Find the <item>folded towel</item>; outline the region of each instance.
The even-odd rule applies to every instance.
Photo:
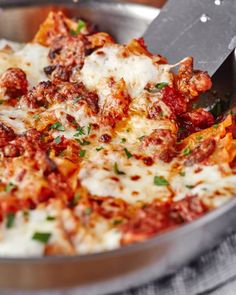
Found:
[[[186,266],[172,276],[164,279],[151,282],[144,286],[121,293],[118,295],[204,295],[236,295],[236,233],[232,234],[223,241],[214,249],[203,255],[190,265]]]

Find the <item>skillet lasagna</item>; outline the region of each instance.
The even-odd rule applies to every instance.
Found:
[[[81,20],[77,21],[68,18],[61,12],[51,12],[32,41],[26,44],[20,44],[4,40],[0,42],[0,222],[0,256],[30,256],[83,254],[109,250],[140,241],[193,220],[224,203],[236,194],[236,141],[233,136],[234,122],[231,114],[225,115],[216,123],[212,114],[202,108],[195,108],[193,103],[199,95],[211,88],[211,80],[207,73],[193,69],[193,59],[188,57],[174,65],[169,65],[164,57],[150,54],[142,39],[133,40],[127,45],[118,45],[109,34],[95,31],[91,25]]]

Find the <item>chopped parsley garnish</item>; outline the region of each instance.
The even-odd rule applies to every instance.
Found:
[[[71,29],[70,32],[72,36],[77,36],[80,32],[82,29],[86,27],[86,23],[82,20],[79,20],[77,24],[77,26],[76,30]]]
[[[128,159],[132,157],[132,155],[128,150],[127,148],[124,148],[124,150]]]
[[[80,145],[83,146],[90,145],[90,142],[83,139],[84,140],[76,139],[77,143],[78,141]]]
[[[164,82],[160,82],[162,83],[157,83],[155,86],[155,88],[160,89],[158,90],[162,90],[164,87],[168,86],[168,83]]]
[[[199,141],[203,139],[203,137],[202,136],[198,136],[195,138]]]
[[[194,188],[194,186],[192,185],[186,185],[186,187],[190,189]]]
[[[92,125],[90,123],[87,128],[87,134],[89,135],[91,131],[92,127]]]
[[[79,157],[84,157],[86,153],[86,150],[81,150],[79,154],[81,156]]]
[[[188,147],[183,150],[183,154],[186,156],[190,154],[191,152],[190,148]]]
[[[160,112],[160,117],[163,117],[164,115],[163,111]]]
[[[122,223],[124,221],[121,219],[116,219],[114,220],[113,221],[113,225],[118,225]]]
[[[99,147],[95,149],[97,150],[95,151],[100,151],[104,149],[104,147]]]
[[[120,170],[119,170],[117,162],[115,162],[114,167],[113,166],[115,174],[120,175],[125,175],[125,172],[124,172]]]
[[[45,135],[43,133],[40,137],[40,140],[44,142],[45,142]]]
[[[79,193],[77,193],[71,201],[70,203],[72,207],[73,205],[73,207],[77,205],[78,201],[81,197]]]
[[[73,104],[75,104],[81,100],[81,97],[78,97],[73,100]]]
[[[84,20],[79,20],[77,26],[76,32],[79,33],[80,33],[81,30],[86,27],[86,22],[82,21]]]
[[[25,218],[28,218],[29,216],[29,211],[28,210],[24,210],[23,213],[22,213]]]
[[[55,217],[51,216],[47,216],[46,220],[49,221],[54,221],[55,219]]]
[[[182,176],[182,177],[186,175],[187,174],[183,171],[179,172],[179,175]]]
[[[8,214],[6,218],[7,218],[6,222],[6,226],[7,228],[11,228],[14,224],[15,217],[15,213],[12,212]]]
[[[35,121],[37,121],[41,118],[39,114],[35,114],[33,117]]]
[[[168,186],[169,184],[169,182],[162,176],[155,176],[154,179],[154,184],[158,186]]]
[[[124,139],[123,137],[121,140],[121,143],[125,143],[126,141],[125,137]]]
[[[54,140],[56,144],[60,144],[61,142],[61,136],[57,136]]]
[[[64,157],[66,153],[65,154],[65,150],[59,153],[60,158],[61,157]]]
[[[17,187],[16,186],[16,185],[11,182],[10,182],[6,185],[5,190],[5,192],[10,192]]]
[[[85,210],[85,214],[88,215],[90,215],[92,212],[92,208],[86,208]]]
[[[63,125],[59,122],[58,121],[56,122],[49,127],[49,130],[54,129],[60,131],[65,131],[65,129]]]
[[[198,104],[196,102],[192,104],[192,108],[194,109],[198,108]]]
[[[46,244],[49,240],[51,236],[51,233],[45,232],[35,232],[32,237],[32,239],[40,242],[44,244]]]
[[[77,32],[75,30],[71,29],[70,32],[71,35],[73,36],[77,36]]]
[[[145,137],[144,135],[138,138],[140,140],[138,141],[143,141]]]
[[[214,124],[213,127],[215,129],[217,129],[219,126],[219,124]]]
[[[85,128],[84,126],[80,127],[80,125],[77,129],[77,133],[74,134],[74,137],[78,137],[84,135],[85,135],[84,127]]]

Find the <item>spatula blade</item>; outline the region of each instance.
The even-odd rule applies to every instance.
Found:
[[[236,46],[236,0],[169,0],[155,20],[150,25],[143,36],[150,51],[154,53],[158,53],[167,57],[170,63],[175,63],[186,56],[193,56],[195,61],[195,68],[207,71],[212,76],[219,67]]]

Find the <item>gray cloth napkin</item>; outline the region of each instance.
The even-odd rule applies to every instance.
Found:
[[[223,241],[214,249],[200,257],[197,261],[188,266],[184,267],[173,276],[157,281],[151,282],[144,286],[121,293],[117,293],[116,295],[204,295],[236,295],[236,234],[235,232]]]

